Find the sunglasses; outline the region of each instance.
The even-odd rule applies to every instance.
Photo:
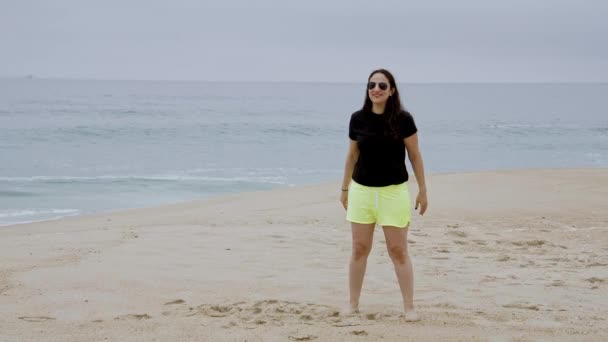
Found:
[[[382,90],[387,90],[389,85],[387,83],[383,82],[375,83],[377,82],[369,82],[367,85],[368,90],[373,90],[378,84],[378,87]]]

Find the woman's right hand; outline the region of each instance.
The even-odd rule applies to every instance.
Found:
[[[345,210],[347,209],[348,201],[348,191],[341,191],[340,201],[342,204]]]

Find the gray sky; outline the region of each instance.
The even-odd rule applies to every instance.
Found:
[[[361,81],[376,67],[385,67],[393,71],[401,82],[608,82],[608,1],[604,0],[428,0],[424,1],[320,0],[172,0],[97,0],[0,0],[0,76],[24,76],[117,79],[156,79],[242,81]]]

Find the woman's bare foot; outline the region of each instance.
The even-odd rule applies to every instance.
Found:
[[[420,321],[420,319],[418,315],[414,309],[411,309],[405,312],[404,321],[407,322],[415,322]]]

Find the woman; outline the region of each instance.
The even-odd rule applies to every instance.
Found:
[[[413,270],[407,247],[407,235],[411,214],[410,198],[407,183],[409,177],[405,163],[406,150],[414,171],[419,190],[415,205],[422,216],[427,208],[427,197],[422,158],[418,146],[417,128],[411,114],[402,108],[396,83],[392,74],[383,68],[372,72],[368,80],[365,102],[362,109],[352,114],[349,126],[350,144],[346,159],[344,176],[342,186],[341,201],[347,212],[347,220],[351,222],[352,236],[352,251],[349,270],[350,304],[351,312],[357,312],[368,256],[371,250],[375,225],[377,224],[383,227],[388,252],[393,263],[402,295],[406,321],[418,321],[413,302]]]

